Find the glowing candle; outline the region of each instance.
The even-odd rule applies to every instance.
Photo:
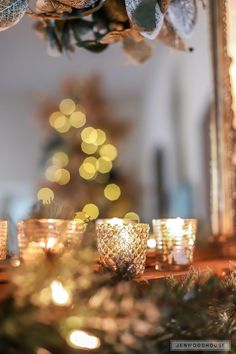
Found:
[[[63,250],[79,244],[86,228],[86,224],[77,223],[75,220],[49,219],[30,219],[28,220],[23,220],[18,223],[18,236],[20,255],[24,260],[30,260],[45,253],[50,254],[60,254]]]
[[[188,219],[175,218],[171,219],[161,219],[153,220],[154,234],[157,239],[157,244],[159,248],[159,254],[163,263],[168,266],[168,265],[172,266],[169,268],[178,268],[187,267],[192,264],[193,258],[193,253],[196,235],[197,220],[193,219]]]
[[[145,269],[147,242],[149,231],[149,225],[131,222],[124,219],[113,218],[113,219],[98,220],[96,224],[98,250],[100,258],[100,261],[103,267],[116,271],[128,271],[133,276],[143,273]]]

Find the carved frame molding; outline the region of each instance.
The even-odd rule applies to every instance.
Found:
[[[213,69],[214,91],[214,98],[212,106],[212,110],[210,127],[211,145],[211,223],[212,234],[217,241],[224,242],[236,235],[236,168],[233,164],[233,155],[235,150],[236,132],[233,126],[234,115],[232,109],[232,101],[230,77],[229,69],[230,69],[231,60],[228,55],[227,44],[227,0],[210,0],[210,18],[211,38]]]

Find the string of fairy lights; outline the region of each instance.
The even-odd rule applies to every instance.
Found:
[[[111,171],[118,156],[118,152],[116,147],[111,142],[105,131],[101,129],[96,129],[95,127],[87,125],[87,121],[85,109],[81,105],[77,105],[72,99],[68,98],[62,100],[59,105],[59,110],[51,114],[49,118],[49,124],[58,134],[66,134],[72,129],[78,129],[81,147],[81,151],[86,155],[78,167],[78,177],[86,181],[95,181],[99,183],[106,181],[106,177]],[[62,186],[67,185],[71,180],[71,174],[68,167],[70,159],[66,151],[56,150],[50,158],[45,173],[46,180]],[[91,201],[91,203],[87,203],[82,209],[75,214],[77,221],[94,220],[99,217],[99,207]],[[103,195],[108,201],[113,202],[117,201],[120,197],[122,193],[120,186],[115,183],[107,183],[104,188]],[[45,204],[49,204],[53,201],[55,196],[53,189],[47,187],[43,187],[38,190],[37,196],[38,200]],[[130,212],[123,216],[135,220],[139,220],[138,214],[134,212]]]

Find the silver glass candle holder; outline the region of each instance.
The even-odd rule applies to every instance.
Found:
[[[153,232],[156,240],[157,254],[157,261],[162,262],[165,268],[175,270],[187,268],[192,264],[193,260],[193,254],[196,236],[197,223],[197,219],[191,219],[172,218],[168,219],[159,219],[153,220]]]
[[[29,219],[27,220],[21,220],[18,224],[18,240],[20,257],[26,260],[31,260],[38,255],[46,253],[51,254],[60,254],[66,249],[79,245],[79,244],[86,229],[86,224],[81,224],[74,220],[50,219]]]
[[[110,219],[98,220],[96,224],[97,239],[97,243],[100,260],[101,265],[105,268],[120,273],[129,277],[133,277],[143,273],[145,269],[147,242],[149,231],[149,224],[133,223],[125,219],[113,218],[115,219]]]

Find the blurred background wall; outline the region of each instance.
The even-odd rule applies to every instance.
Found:
[[[132,131],[122,148],[122,169],[131,170],[140,183],[141,205],[139,210],[144,220],[149,221],[158,214],[158,196],[153,191],[157,183],[157,150],[164,152],[165,189],[174,196],[179,184],[187,182],[193,196],[192,214],[205,220],[209,213],[207,184],[205,180],[206,166],[204,147],[206,142],[204,128],[211,97],[211,75],[207,12],[200,9],[199,23],[189,45],[194,46],[194,53],[179,53],[159,44],[153,50],[153,57],[143,65],[132,65],[118,44],[111,46],[99,56],[79,49],[72,57],[63,56],[56,59],[47,56],[46,44],[39,39],[31,29],[32,21],[26,18],[16,27],[0,34],[1,57],[0,62],[0,175],[0,207],[4,210],[4,201],[10,196],[27,198],[30,202],[34,197],[34,190],[37,178],[40,174],[39,168],[42,148],[45,137],[39,123],[35,118],[36,104],[33,98],[38,92],[54,96],[60,82],[66,76],[75,76],[82,77],[95,72],[101,73],[104,79],[104,90],[111,97],[121,116],[131,117]]]

